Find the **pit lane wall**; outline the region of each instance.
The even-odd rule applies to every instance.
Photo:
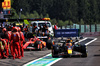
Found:
[[[84,36],[82,37],[87,37],[96,36],[100,36],[100,32],[84,32],[86,33],[80,33],[80,35]]]

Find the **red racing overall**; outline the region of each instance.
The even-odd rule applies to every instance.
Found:
[[[20,59],[21,59],[20,52],[20,36],[18,32],[13,32],[11,36],[11,40],[13,44],[13,59],[15,59],[15,55],[16,53],[16,57]]]
[[[7,34],[8,44],[9,42],[8,47],[10,50],[12,56],[13,54],[13,43],[11,43],[11,36],[12,32],[10,31],[8,31]]]
[[[24,57],[24,53],[23,46],[23,41],[25,41],[24,35],[23,32],[20,31],[20,37],[21,43],[20,48],[21,52],[21,56]]]
[[[0,58],[2,58],[6,57],[7,59],[8,55],[7,53],[8,51],[7,43],[5,39],[0,39],[1,40],[0,43]]]
[[[24,53],[23,46],[23,41],[25,41],[25,38],[23,32],[21,32],[21,28],[19,26],[18,29],[20,36],[21,45],[20,46],[21,56],[24,57]]]

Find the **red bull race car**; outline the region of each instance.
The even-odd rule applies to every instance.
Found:
[[[29,41],[26,42],[23,47],[25,49],[34,49],[41,50],[46,47],[46,42],[39,39],[34,36],[34,38],[30,38]]]
[[[68,39],[66,40],[60,40],[59,42],[55,42],[55,45],[52,46],[52,57],[57,57],[62,56],[67,57],[76,56],[87,57],[87,51],[85,43],[84,45],[82,45],[79,43],[75,44],[75,41],[74,43],[72,39]]]

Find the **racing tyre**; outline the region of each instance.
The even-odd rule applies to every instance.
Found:
[[[42,46],[41,41],[36,41],[34,45],[35,48],[36,46],[36,49],[41,50],[42,50]]]
[[[51,47],[54,43],[54,41],[52,40],[48,40],[47,43],[47,48],[50,49],[51,49]]]
[[[87,57],[87,53],[88,55],[86,45],[81,45],[81,49],[82,57]]]
[[[37,49],[41,51],[42,51],[42,44],[38,44],[38,48]]]
[[[60,57],[58,55],[59,51],[59,47],[57,46],[53,46],[52,49],[52,56],[53,58],[58,57]]]

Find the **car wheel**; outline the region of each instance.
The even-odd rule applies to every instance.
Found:
[[[82,57],[87,57],[88,53],[87,50],[86,45],[81,45],[81,49]]]
[[[48,40],[47,43],[47,48],[50,49],[51,49],[51,46],[54,45],[54,41],[52,40]]]
[[[59,47],[57,46],[53,46],[52,51],[52,56],[53,58],[58,57],[59,57],[58,52],[59,54]]]

